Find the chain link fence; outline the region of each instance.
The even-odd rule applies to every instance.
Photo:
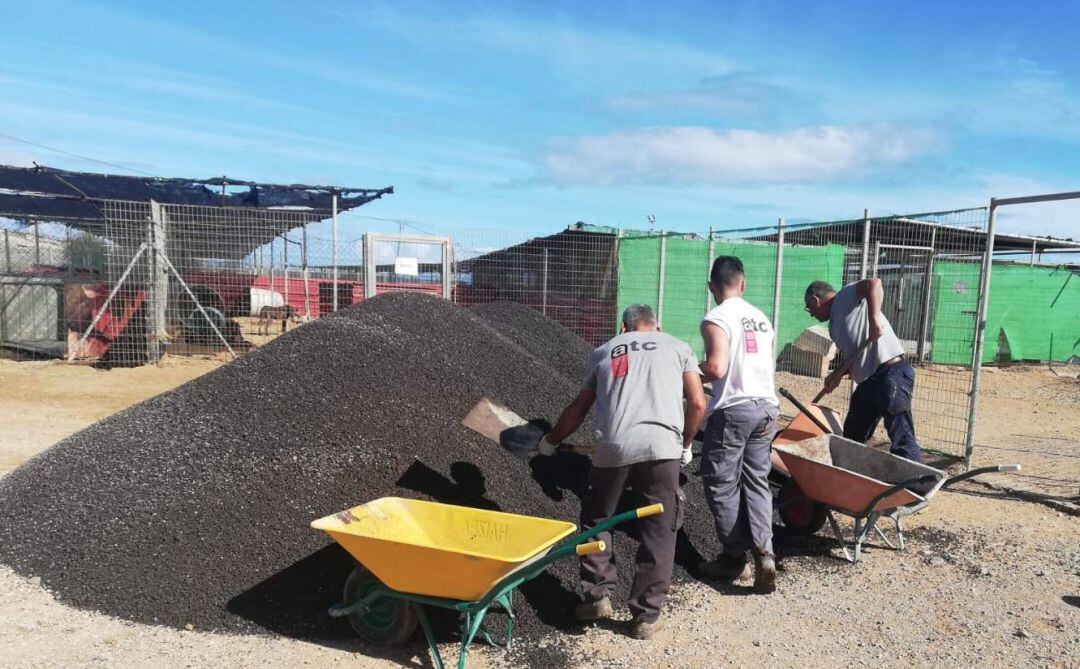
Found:
[[[104,224],[92,228],[47,224],[28,227],[5,224],[0,279],[0,338],[7,349],[112,365],[153,364],[164,355],[237,355],[299,325],[383,292],[407,290],[447,297],[462,305],[507,300],[533,307],[597,346],[617,332],[620,311],[633,302],[653,305],[666,332],[686,341],[701,354],[700,319],[714,304],[706,286],[710,263],[719,255],[737,255],[746,266],[747,299],[771,316],[777,335],[777,383],[807,402],[820,388],[823,376],[840,363],[826,329],[804,310],[803,294],[810,281],[823,280],[838,288],[868,276],[880,279],[885,291],[884,310],[917,370],[913,413],[920,442],[930,453],[955,462],[973,453],[971,426],[976,325],[986,253],[986,208],[820,222],[778,223],[760,227],[687,232],[633,231],[578,224],[551,235],[533,238],[502,229],[440,229],[376,231],[376,224],[354,215],[338,218],[330,211],[198,206],[97,200]],[[1036,359],[1059,359],[1071,350],[1060,343],[1080,334],[1066,317],[1049,347],[1027,336],[1002,313],[979,362],[1007,359],[1024,348]],[[1038,476],[1074,483],[1080,479],[1080,460],[1050,456],[1029,457]],[[1032,281],[1061,281],[1031,261],[1021,272]],[[846,383],[824,401],[843,412],[852,387]],[[995,275],[994,290],[1021,273],[1013,262]],[[979,450],[975,465],[998,454]],[[1069,311],[1066,307],[1044,316],[1051,319]],[[1004,301],[1019,299],[1003,288]]]

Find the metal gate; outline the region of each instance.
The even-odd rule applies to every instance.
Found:
[[[883,313],[892,326],[898,338],[903,342],[907,356],[919,361],[926,361],[930,355],[931,292],[934,262],[934,251],[933,247],[875,243],[871,276],[881,279],[884,293]]]
[[[364,295],[369,297],[388,292],[426,292],[448,299],[452,298],[452,274],[453,248],[451,238],[413,235],[373,233],[369,232],[364,234],[364,266],[365,270]]]

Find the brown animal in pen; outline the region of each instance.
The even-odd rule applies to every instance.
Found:
[[[276,321],[280,321],[281,325],[280,333],[286,333],[288,321],[296,316],[296,311],[291,305],[283,305],[281,306],[264,306],[260,309],[258,319],[258,334],[268,335],[271,323]]]

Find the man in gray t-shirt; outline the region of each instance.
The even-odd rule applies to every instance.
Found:
[[[904,357],[904,347],[882,312],[883,291],[880,279],[870,278],[845,286],[839,292],[824,281],[814,281],[807,288],[804,296],[806,311],[820,321],[829,321],[830,336],[847,361],[855,359],[848,372],[857,386],[852,396],[844,426],[844,437],[865,443],[870,439],[882,418],[891,441],[891,453],[921,463],[921,450],[916,440],[911,407],[915,376],[914,368]],[[827,392],[835,390],[846,370],[842,368],[826,377],[824,388]]]
[[[676,542],[680,465],[690,462],[690,446],[704,418],[705,400],[696,357],[686,343],[659,331],[652,308],[634,304],[623,313],[623,332],[595,350],[590,356],[582,388],[577,398],[566,407],[550,433],[540,442],[539,453],[553,455],[556,445],[578,429],[595,403],[596,446],[592,458],[588,488],[582,501],[581,528],[591,528],[613,515],[628,482],[643,505],[663,503],[664,513],[638,520],[640,540],[629,604],[633,616],[631,635],[647,640],[655,633],[660,610],[670,585]],[[610,599],[618,583],[611,548],[583,558],[581,571],[585,598],[575,611],[578,619],[589,620],[613,617]],[[610,533],[603,533],[596,538],[611,545]]]

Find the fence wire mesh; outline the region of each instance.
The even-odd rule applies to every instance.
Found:
[[[884,311],[917,370],[913,412],[920,444],[941,457],[963,458],[968,436],[976,320],[985,248],[985,208],[918,214],[679,233],[623,230],[578,224],[552,235],[533,238],[503,229],[456,229],[431,226],[406,235],[404,223],[375,235],[376,220],[350,213],[329,228],[330,211],[255,209],[98,200],[103,225],[4,224],[0,279],[0,330],[4,347],[119,365],[153,364],[163,354],[237,355],[292,328],[382,292],[408,290],[448,296],[461,305],[508,300],[537,309],[597,346],[617,332],[620,310],[635,302],[656,307],[663,329],[701,352],[700,319],[714,304],[707,288],[709,265],[718,255],[737,255],[746,267],[747,299],[771,317],[777,333],[777,383],[807,401],[820,389],[823,375],[840,364],[826,330],[804,310],[804,292],[810,281],[823,280],[838,288],[868,276],[880,279],[885,292]],[[996,314],[991,297],[991,320],[1015,335],[988,338],[983,361],[1007,360],[1024,346],[1038,359],[1058,359],[1062,341],[1080,334],[1071,320],[1062,321],[1056,344],[1021,335],[1006,313]],[[1056,443],[1024,455],[1032,478],[1075,486],[1080,477],[1080,453]],[[847,382],[824,402],[843,412],[853,387]],[[985,464],[1002,456],[978,441],[974,465]]]

